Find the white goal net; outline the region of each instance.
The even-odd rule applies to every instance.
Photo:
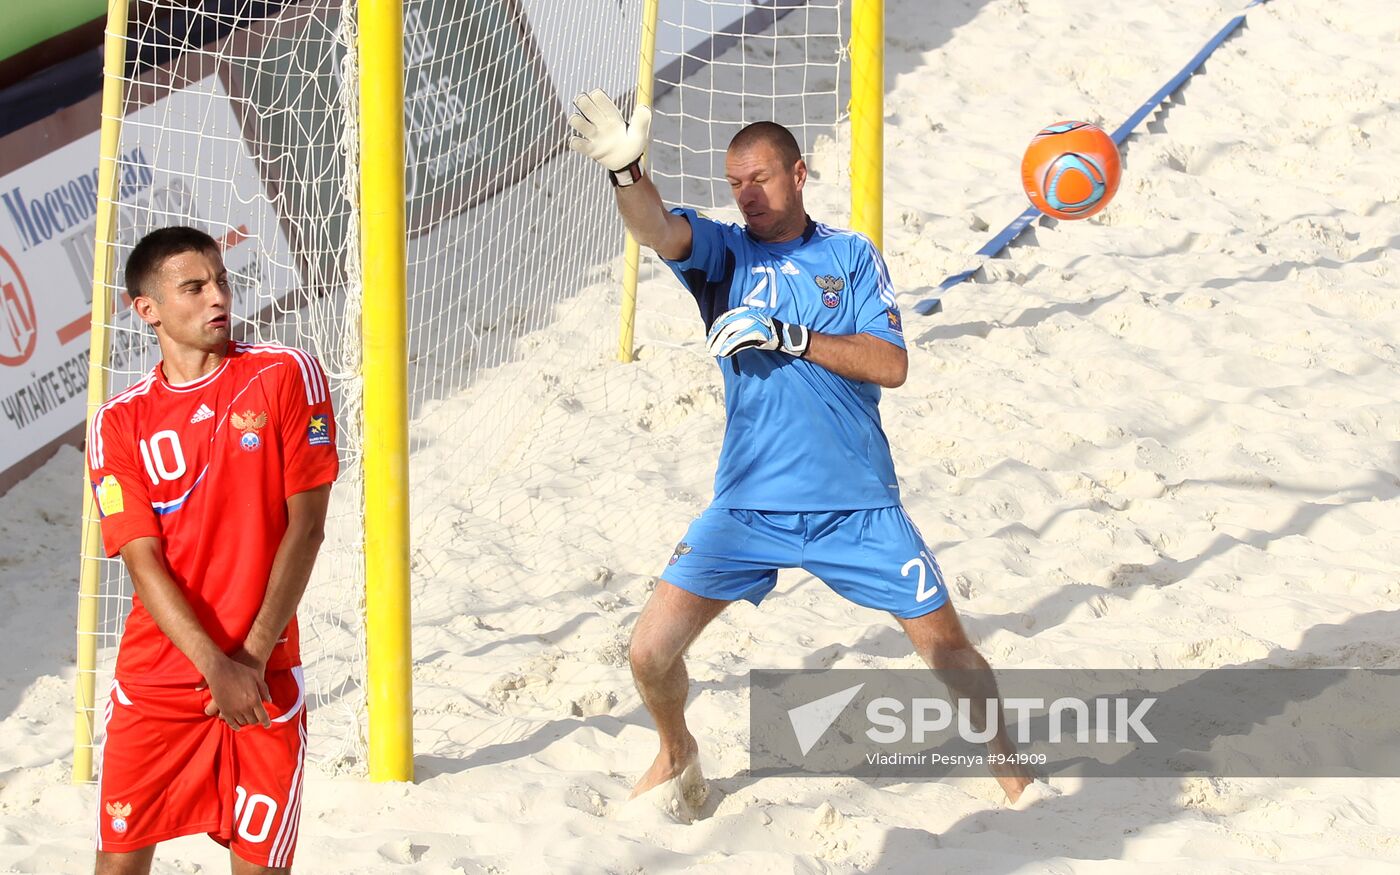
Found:
[[[599,85],[631,107],[642,18],[641,0],[558,3],[551,0],[404,0],[412,557],[415,582],[415,614],[469,614],[473,581],[483,575],[530,575],[527,542],[566,522],[535,513],[531,495],[537,447],[572,440],[591,452],[578,410],[598,402],[605,383],[568,380],[571,366],[609,367],[618,318],[617,263],[623,237],[608,185],[594,164],[564,150],[569,99]],[[236,337],[296,346],[317,355],[332,379],[343,473],[334,489],[329,534],[301,610],[302,646],[313,711],[313,759],[323,769],[361,771],[365,755],[361,436],[377,424],[361,421],[359,323],[363,301],[382,292],[361,282],[356,196],[359,181],[354,0],[260,2],[159,0],[132,5],[119,163],[119,208],[108,394],[123,390],[156,364],[154,338],[127,307],[119,281],[126,254],[143,233],[168,224],[194,224],[221,240],[235,291]],[[722,154],[729,137],[745,122],[770,117],[793,127],[807,150],[833,133],[839,117],[845,41],[839,0],[778,0],[777,4],[662,0],[657,43],[656,122],[652,166],[668,202],[723,209]],[[131,591],[119,562],[103,559],[96,687],[100,712]],[[538,332],[562,320],[587,320],[590,339],[559,350]],[[584,289],[602,289],[603,308],[579,302]],[[419,729],[438,732],[441,722],[429,716]]]

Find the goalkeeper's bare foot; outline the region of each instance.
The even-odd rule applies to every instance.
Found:
[[[1033,774],[1027,769],[1022,767],[1009,771],[999,771],[994,768],[993,773],[1006,795],[1009,802],[1013,804],[1017,802],[1025,790],[1035,779]]]
[[[662,753],[634,788],[633,794],[616,814],[621,820],[653,822],[691,823],[702,816],[709,789],[699,765],[698,752],[692,739],[688,751]]]
[[[1036,779],[1036,774],[1029,766],[1015,759],[1016,749],[1008,738],[1000,737],[988,743],[988,753],[1001,755],[989,758],[989,769],[1006,795],[1008,802],[1014,805],[1019,800],[1023,793]]]
[[[669,781],[680,777],[689,766],[698,763],[698,745],[693,736],[687,732],[682,746],[675,748],[662,747],[651,765],[634,786],[629,798],[633,799]]]

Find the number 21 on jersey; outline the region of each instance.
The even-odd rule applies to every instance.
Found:
[[[756,286],[743,298],[742,303],[749,307],[775,309],[777,305],[778,290],[775,271],[771,266],[762,265],[752,267],[751,273],[761,277]]]

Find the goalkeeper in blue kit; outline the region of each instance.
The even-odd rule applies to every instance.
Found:
[[[629,656],[638,691],[659,728],[660,752],[633,790],[633,797],[675,778],[689,779],[699,751],[683,717],[689,682],[682,654],[708,623],[730,603],[743,598],[757,605],[775,587],[778,569],[801,567],[854,603],[894,614],[922,658],[963,697],[982,703],[997,696],[991,671],[968,639],[950,601],[938,563],[902,507],[889,445],[877,411],[881,388],[903,384],[908,364],[899,307],[881,254],[865,236],[814,222],[802,206],[807,169],[794,136],[780,124],[761,120],[742,129],[727,147],[726,177],[745,225],[715,222],[689,209],[667,209],[639,163],[648,141],[650,111],[639,106],[629,124],[602,90],[576,97],[569,145],[604,166],[622,217],[635,239],[657,252],[695,299],[707,329],[707,352],[717,357],[724,381],[727,421],[711,503],[680,542],[633,630]],[[1023,767],[993,770],[1011,802],[1016,802],[1033,778]],[[988,746],[992,753],[1011,754],[1016,750],[1002,729]]]

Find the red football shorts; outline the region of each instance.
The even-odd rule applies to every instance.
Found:
[[[273,702],[264,704],[273,723],[268,730],[256,725],[235,731],[221,719],[204,715],[210,692],[189,687],[113,684],[98,786],[98,851],[130,852],[173,837],[204,832],[248,862],[272,867],[289,867],[292,862],[298,832],[306,736],[306,722],[301,667],[267,672],[266,680]]]

